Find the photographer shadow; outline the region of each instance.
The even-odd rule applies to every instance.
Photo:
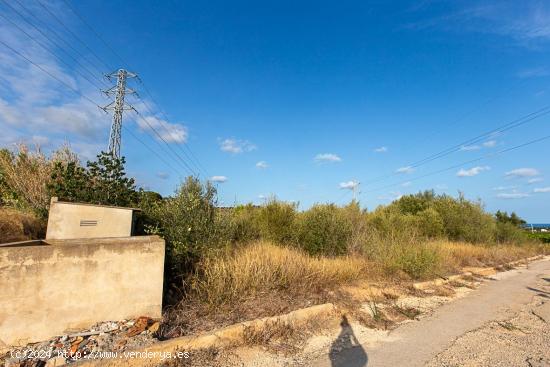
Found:
[[[332,344],[329,353],[329,358],[331,362],[331,367],[362,367],[367,366],[368,360],[367,354],[357,339],[351,326],[348,321],[347,317],[344,315],[340,324],[341,328],[340,334]]]

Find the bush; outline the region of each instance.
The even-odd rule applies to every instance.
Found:
[[[47,185],[50,196],[56,196],[63,200],[74,202],[84,202],[102,205],[127,206],[135,205],[137,201],[137,194],[135,186],[135,180],[126,176],[124,169],[125,157],[117,158],[106,152],[101,152],[97,157],[97,161],[88,161],[85,168],[81,167],[78,162],[55,162],[51,174],[51,178]]]
[[[222,209],[219,211],[220,219],[225,225],[229,234],[230,241],[234,243],[246,243],[259,240],[261,236],[260,225],[258,218],[261,209],[251,204],[241,205],[234,208]]]
[[[153,201],[151,207],[143,208],[144,214],[153,225],[149,225],[147,232],[162,235],[166,242],[167,276],[170,280],[180,279],[193,271],[196,263],[200,260],[211,250],[216,248],[220,244],[216,218],[216,190],[212,184],[208,182],[204,186],[197,178],[189,177],[180,186],[173,197],[168,197],[161,201]]]
[[[519,244],[527,242],[529,239],[525,232],[517,227],[518,226],[514,224],[509,222],[496,222],[496,241],[499,243],[508,243]]]
[[[418,229],[419,233],[424,236],[430,238],[438,238],[443,236],[445,231],[443,221],[440,214],[433,208],[429,207],[417,213],[418,223],[417,221]]]
[[[545,243],[550,243],[550,233],[536,232],[534,233],[529,233],[527,234],[529,238]]]
[[[351,237],[353,229],[351,221],[345,217],[344,211],[333,204],[322,205],[318,204],[306,211],[301,213],[297,216],[296,233],[296,240],[299,246],[311,255],[326,255],[331,256],[347,254],[347,247]]]
[[[263,240],[284,244],[292,243],[294,238],[294,223],[296,212],[296,204],[279,201],[274,198],[265,203],[257,213],[257,223],[260,235]]]
[[[400,246],[398,249],[395,257],[391,258],[391,262],[387,264],[391,270],[397,269],[404,272],[414,279],[422,279],[434,274],[438,271],[440,261],[438,252],[435,249],[425,245],[418,245],[414,246]]]
[[[448,239],[456,241],[464,241],[474,243],[487,243],[494,242],[496,226],[494,219],[490,214],[485,213],[480,203],[476,203],[466,200],[462,195],[457,199],[443,195],[433,202],[433,208],[438,212],[441,217],[446,235]]]
[[[25,145],[20,145],[15,153],[5,149],[0,150],[0,183],[2,194],[2,202],[7,205],[17,208],[31,211],[41,217],[46,217],[50,199],[46,186],[50,179],[52,167],[52,160],[45,155],[38,149],[32,153]]]
[[[32,214],[12,209],[4,208],[0,208],[0,243],[14,242],[19,241],[31,240],[44,238],[46,227],[45,221],[38,218]]]

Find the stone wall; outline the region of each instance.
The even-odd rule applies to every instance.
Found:
[[[164,256],[165,247],[164,240],[157,236],[94,239],[31,241],[0,245],[0,345],[20,345],[41,340],[73,330],[88,327],[100,321],[118,320],[142,316],[161,317]]]

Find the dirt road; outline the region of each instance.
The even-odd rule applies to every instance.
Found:
[[[433,314],[416,322],[405,324],[394,330],[387,337],[372,343],[365,343],[333,353],[326,353],[321,357],[299,364],[313,367],[416,366],[550,366],[550,261],[546,259],[531,264],[526,268],[500,273],[479,288],[462,298],[446,304],[437,309]]]

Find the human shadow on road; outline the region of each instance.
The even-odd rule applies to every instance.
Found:
[[[347,317],[344,315],[340,324],[341,326],[341,331],[338,337],[331,345],[329,353],[329,357],[332,367],[362,367],[367,366],[368,360],[367,354],[360,344],[355,335],[351,326],[348,321]]]

